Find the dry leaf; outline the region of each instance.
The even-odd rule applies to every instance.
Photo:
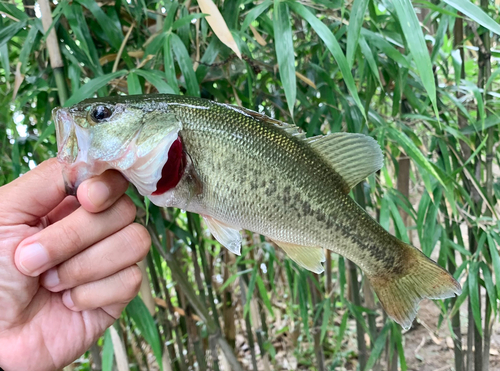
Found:
[[[198,3],[202,12],[206,14],[210,14],[205,18],[215,34],[220,40],[223,43],[235,52],[237,56],[241,59],[241,53],[226,23],[220,12],[217,7],[212,0],[198,0]]]
[[[300,73],[296,71],[295,73],[298,78],[308,85],[314,88],[314,89],[318,89],[317,88],[314,82],[313,82],[308,78]]]
[[[14,87],[13,91],[13,95],[12,99],[14,100],[16,98],[17,94],[18,91],[24,79],[25,75],[21,74],[21,69],[22,63],[20,62],[18,62],[16,67],[15,76]]]
[[[115,359],[116,361],[118,371],[129,371],[127,356],[120,338],[115,328],[112,326],[109,328],[113,346]]]
[[[258,43],[262,46],[266,46],[267,44],[267,43],[257,30],[256,30],[254,26],[250,25],[250,29],[252,32],[254,37]]]

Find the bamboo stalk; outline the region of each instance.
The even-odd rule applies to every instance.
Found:
[[[172,276],[182,289],[186,297],[197,314],[206,325],[208,333],[215,338],[221,349],[224,353],[231,366],[233,371],[244,371],[241,365],[238,361],[226,339],[221,336],[220,331],[215,321],[211,317],[208,312],[205,305],[201,301],[182,271],[174,256],[168,251],[164,250],[153,228],[149,224],[148,229],[152,238],[153,245],[165,260],[170,269]]]
[[[55,28],[52,29],[46,39],[46,43],[49,54],[50,63],[54,73],[60,104],[63,106],[68,96],[64,73],[64,64],[61,55],[58,42],[56,35]],[[48,0],[38,0],[42,17],[42,23],[46,33],[52,23],[52,16]]]

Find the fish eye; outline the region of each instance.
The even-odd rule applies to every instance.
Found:
[[[97,123],[101,122],[108,118],[112,116],[112,111],[107,107],[102,105],[98,105],[100,106],[96,106],[91,112],[90,115],[92,120]]]

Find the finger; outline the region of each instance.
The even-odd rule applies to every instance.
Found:
[[[22,241],[16,250],[15,257],[16,266],[23,273],[30,276],[36,276],[49,269],[67,260],[81,251],[132,223],[135,217],[135,206],[128,196],[122,196],[113,206],[98,214],[91,214],[81,207],[67,217],[31,236]]]
[[[74,311],[90,310],[103,307],[119,304],[125,304],[131,301],[138,293],[142,279],[142,273],[137,265],[133,265],[109,277],[73,288],[64,292],[63,297],[63,302],[65,306]]]
[[[96,213],[104,210],[109,207],[120,197],[124,194],[128,186],[128,181],[118,172],[113,170],[109,170],[100,175],[85,181],[78,187],[77,195],[80,203],[88,212]]]
[[[72,258],[64,262],[60,265],[49,270],[42,275],[40,281],[43,286],[53,292],[57,292],[110,276],[142,260],[148,253],[151,243],[150,235],[146,229],[140,224],[134,223],[90,247]]]
[[[57,207],[47,214],[45,227],[49,225],[53,224],[62,219],[66,217],[75,211],[81,206],[75,196],[67,196]]]
[[[42,163],[32,170],[5,186],[0,188],[0,200],[2,200],[2,206],[0,209],[0,219],[3,224],[20,224],[25,223],[31,225],[38,223],[39,219],[48,213],[59,204],[66,196],[61,166],[56,159],[50,159]]]

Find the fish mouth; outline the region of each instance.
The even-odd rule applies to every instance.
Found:
[[[76,123],[73,116],[69,110],[64,108],[55,108],[52,112],[52,116],[54,121],[55,127],[58,150],[57,159],[62,165],[62,173],[64,181],[65,190],[68,195],[76,195],[78,185],[90,176],[91,165],[86,157],[81,154],[87,155],[85,150],[89,145],[87,135],[82,135],[83,131]]]

